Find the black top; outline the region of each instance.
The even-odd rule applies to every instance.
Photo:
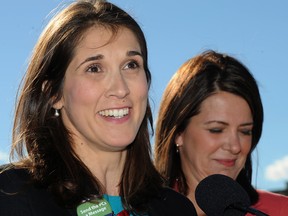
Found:
[[[52,195],[48,192],[46,188],[42,188],[30,183],[30,177],[26,170],[22,169],[11,169],[5,171],[0,174],[0,216],[46,216],[50,215],[57,216],[77,216],[76,209],[69,209],[59,206],[54,200]],[[185,215],[190,216],[197,215],[194,207],[188,198],[172,190],[173,189],[164,188],[161,192],[158,197],[150,201],[148,212],[149,216],[166,216]]]

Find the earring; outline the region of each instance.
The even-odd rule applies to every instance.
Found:
[[[54,116],[57,117],[59,117],[60,113],[59,115],[59,111],[60,110],[56,109],[55,110]]]
[[[179,144],[176,144],[176,153],[179,153]]]

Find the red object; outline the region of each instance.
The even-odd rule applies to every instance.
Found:
[[[257,209],[271,216],[287,216],[288,214],[288,196],[286,196],[261,190],[257,190],[257,191],[259,195],[259,201],[255,204],[252,207]],[[247,216],[251,216],[252,214],[249,213],[245,215]]]
[[[129,216],[129,214],[127,210],[124,210],[120,212],[116,215],[119,216]]]

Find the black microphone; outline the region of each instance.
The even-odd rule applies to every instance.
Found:
[[[246,191],[242,188],[240,184],[231,178],[227,176],[219,174],[215,174],[207,177],[200,182],[196,188],[195,193],[196,202],[203,211],[209,216],[245,216],[246,213],[250,213],[259,216],[268,216],[268,215],[256,209],[249,207],[251,204],[250,199]]]

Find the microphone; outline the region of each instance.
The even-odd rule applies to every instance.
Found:
[[[196,188],[195,193],[196,202],[203,211],[209,216],[245,216],[247,212],[257,216],[268,216],[268,215],[256,209],[249,207],[251,204],[250,199],[246,191],[242,188],[240,184],[229,177],[224,175],[219,174],[215,174],[207,177],[200,182]]]

